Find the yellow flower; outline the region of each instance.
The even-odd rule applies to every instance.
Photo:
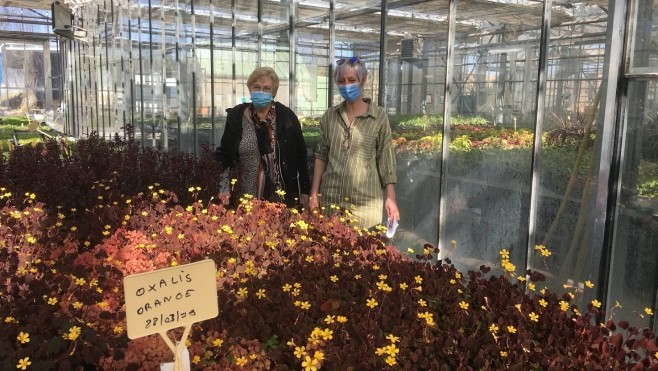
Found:
[[[124,327],[116,325],[118,326],[115,326],[113,330],[115,334],[119,334],[123,333],[123,328]]]
[[[357,276],[356,274],[354,278],[357,280],[361,278],[361,275],[357,274]]]
[[[48,299],[48,303],[49,305],[53,305],[57,304],[58,300],[57,298],[51,297]]]
[[[653,316],[653,312],[651,308],[646,307],[645,306],[644,311],[646,314],[651,316],[652,314]]]
[[[346,317],[342,316],[337,316],[336,321],[340,323],[345,323],[349,320]]]
[[[423,280],[422,277],[418,276],[414,277],[415,282],[419,284],[421,284]]]
[[[16,367],[21,370],[26,370],[29,365],[31,365],[31,361],[29,361],[29,357],[25,357],[25,358],[19,360],[17,365]]]
[[[319,361],[324,360],[324,354],[323,352],[318,350],[319,351],[315,351],[313,358]]]
[[[496,333],[498,332],[499,328],[496,324],[491,324],[489,328],[489,331],[495,334]]]
[[[594,285],[591,281],[587,280],[585,283],[585,285],[589,288],[593,288],[594,286]]]
[[[396,347],[394,343],[391,343],[391,344],[384,347],[385,351],[385,353],[389,355],[390,356],[394,357],[399,353],[399,349]]]
[[[29,333],[20,332],[17,337],[17,340],[22,344],[28,343],[30,341],[29,337]]]
[[[367,299],[366,307],[367,306],[373,308],[378,305],[377,301],[373,298],[369,298],[371,299]]]
[[[243,288],[238,289],[237,295],[240,297],[243,297],[247,295],[248,294],[248,290],[247,289],[243,287]]]
[[[4,322],[7,323],[11,323],[15,321],[14,317],[8,316],[7,318],[6,316]]]
[[[324,320],[326,324],[330,324],[334,323],[335,319],[335,316],[329,315],[327,315]]]
[[[547,307],[548,303],[546,300],[542,299],[541,299],[537,302],[543,307]]]
[[[201,359],[199,355],[195,355],[192,360],[193,365],[194,364],[198,364],[199,363]]]
[[[452,285],[456,284],[457,281],[454,279],[450,279],[449,283],[450,281],[450,285],[451,283]]]
[[[504,351],[500,351],[501,358],[502,357],[507,357],[508,353],[509,352]]]
[[[594,299],[591,303],[593,307],[598,308],[602,307],[601,306],[601,302],[597,301],[599,300]]]
[[[463,308],[461,309],[467,310],[469,308],[469,304],[464,301],[461,301],[459,304],[460,308]]]
[[[390,334],[386,336],[386,339],[390,340],[392,343],[399,342],[399,337],[394,336],[396,335]]]
[[[560,307],[562,311],[567,311],[569,307],[569,303],[565,301],[560,301]]]
[[[221,339],[216,339],[214,340],[213,341],[213,346],[217,347],[221,347],[224,341]]]
[[[419,299],[418,302],[419,305],[423,307],[425,307],[427,305],[425,300],[421,299]]]
[[[337,276],[336,275],[332,275],[330,278],[331,281],[333,282],[337,282],[339,280]]]
[[[296,357],[301,359],[302,358],[306,356],[307,354],[304,346],[300,346],[302,347],[295,347],[294,354]]]
[[[260,299],[265,298],[266,296],[265,290],[263,289],[259,289],[256,294],[256,296]]]
[[[239,366],[244,366],[246,365],[248,361],[247,361],[246,357],[242,356],[235,359],[235,363]]]
[[[320,362],[316,359],[309,356],[306,356],[304,361],[302,363],[302,368],[306,371],[316,371],[318,370],[320,366]]]
[[[70,340],[76,340],[79,336],[81,332],[81,328],[77,326],[72,326],[67,334],[64,335],[64,338]]]
[[[306,310],[310,309],[311,305],[311,304],[305,301],[303,302],[301,302],[300,305],[301,309]]]
[[[399,285],[400,289],[404,290],[408,288],[408,285],[407,284],[403,282],[404,283],[400,283]]]
[[[386,363],[391,366],[394,366],[397,362],[394,356],[388,356],[385,360]]]
[[[83,278],[76,278],[75,280],[75,284],[79,286],[82,286],[86,284],[86,280]]]
[[[513,334],[517,332],[516,328],[513,326],[507,326],[507,330],[508,332]]]
[[[530,320],[534,322],[538,322],[539,317],[540,316],[533,312],[532,311],[529,315]]]

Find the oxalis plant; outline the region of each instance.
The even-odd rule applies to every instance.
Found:
[[[349,211],[328,205],[326,214],[312,214],[243,196],[237,208],[228,208],[226,194],[207,191],[214,186],[198,183],[175,193],[169,185],[181,188],[180,178],[139,185],[129,194],[123,183],[90,178],[92,202],[83,209],[50,205],[38,195],[23,188],[17,178],[5,177],[9,186],[0,189],[0,280],[3,289],[0,298],[0,369],[56,369],[158,369],[160,362],[172,362],[173,354],[157,334],[133,340],[127,339],[122,281],[127,275],[209,259],[216,262],[219,316],[193,325],[187,344],[193,369],[215,370],[240,369],[316,370],[415,369],[541,370],[557,369],[658,369],[656,335],[649,330],[636,328],[603,312],[597,300],[582,309],[573,304],[576,292],[555,293],[541,288],[542,274],[532,271],[518,272],[508,252],[502,249],[500,266],[460,273],[449,260],[436,260],[437,248],[427,244],[419,254],[399,252],[378,230],[369,232],[355,228]],[[551,255],[548,246],[536,247],[542,256]],[[74,194],[63,194],[61,200],[76,198]]]

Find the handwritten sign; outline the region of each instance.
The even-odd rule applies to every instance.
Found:
[[[180,327],[218,316],[218,309],[215,262],[211,260],[204,260],[198,262],[124,277],[124,287],[126,306],[127,333],[130,340]]]

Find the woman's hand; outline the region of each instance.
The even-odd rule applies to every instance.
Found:
[[[395,199],[387,198],[386,197],[385,203],[385,207],[387,212],[388,220],[390,221],[395,220],[399,221],[400,220],[400,216],[398,207],[396,202]]]
[[[319,200],[317,195],[310,195],[308,199],[308,210],[311,211],[315,210],[319,208]]]
[[[395,193],[394,184],[391,183],[386,185],[385,190],[386,197],[385,198],[385,206],[389,222],[393,220],[400,221],[400,216],[398,207],[395,198]]]

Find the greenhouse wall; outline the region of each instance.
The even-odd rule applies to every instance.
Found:
[[[68,67],[63,85],[67,127],[74,136],[95,132],[107,138],[132,134],[142,145],[199,154],[205,146],[213,148],[221,138],[227,108],[248,100],[247,77],[256,66],[273,66],[282,81],[276,99],[292,108],[302,119],[306,134],[317,131],[317,120],[327,108],[341,100],[331,76],[336,58],[358,56],[369,70],[365,93],[388,111],[397,150],[397,195],[402,217],[401,226],[392,243],[402,251],[421,252],[425,243],[440,246],[440,256],[466,271],[487,264],[500,269],[501,250],[520,271],[528,269],[544,272],[546,289],[560,290],[568,286],[580,290],[594,282],[596,289],[585,292],[581,300],[587,303],[595,297],[604,298],[608,313],[637,319],[638,325],[657,327],[655,316],[641,315],[645,308],[657,309],[658,269],[658,109],[658,56],[653,45],[658,37],[658,1],[456,0],[404,1],[333,1],[94,0],[76,16],[87,34],[74,40],[61,39],[59,50]]]

